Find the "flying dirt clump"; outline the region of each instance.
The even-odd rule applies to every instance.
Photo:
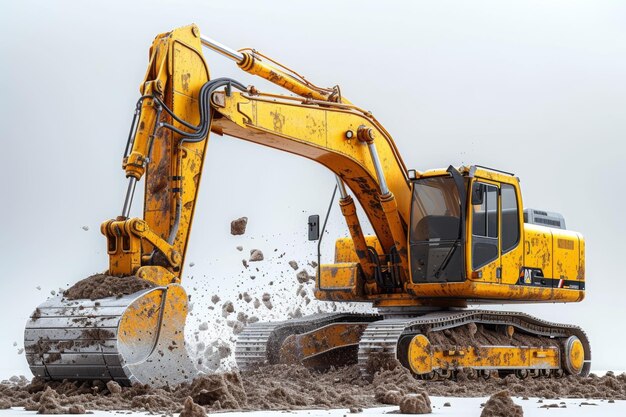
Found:
[[[227,316],[235,311],[233,302],[231,301],[226,301],[222,306],[222,315],[224,318],[229,317]]]
[[[156,287],[154,283],[134,276],[122,277],[118,277],[101,274],[96,274],[78,282],[64,292],[63,296],[69,300],[86,299],[94,300],[111,297],[115,297],[119,298],[125,295],[132,294],[138,291]]]
[[[271,295],[268,293],[264,293],[262,296],[262,301],[266,308],[271,310],[272,308],[273,310],[273,305],[271,301]]]
[[[297,270],[299,267],[297,262],[293,260],[289,261],[288,263],[292,269]]]
[[[402,398],[399,403],[400,409],[400,413],[405,414],[428,414],[432,412],[431,404],[428,395],[425,391],[423,391],[415,395],[408,395]]]
[[[303,271],[298,272],[296,276],[298,282],[302,284],[308,282],[315,279],[314,278],[314,277],[309,275],[307,271],[305,270],[301,270]]]
[[[492,395],[487,402],[481,414],[481,417],[523,417],[523,411],[522,407],[515,404],[512,400],[508,391],[507,390],[503,390]]]
[[[257,249],[252,249],[250,253],[249,263],[250,262],[256,262],[264,260],[264,256],[261,250]]]
[[[231,221],[231,234],[234,235],[241,235],[245,234],[248,218],[246,217],[242,217]]]

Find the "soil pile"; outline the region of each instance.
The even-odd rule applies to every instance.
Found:
[[[242,217],[231,221],[231,234],[234,235],[241,235],[245,234],[248,218],[246,217]]]
[[[481,417],[523,417],[523,411],[522,407],[515,404],[511,398],[508,391],[504,390],[491,396],[487,402],[481,414]]]
[[[86,299],[96,300],[111,297],[115,297],[119,298],[125,295],[131,294],[142,290],[155,287],[154,283],[134,276],[122,277],[118,277],[101,274],[96,274],[78,282],[64,292],[63,296],[69,300]]]
[[[201,376],[192,382],[171,387],[153,388],[142,385],[123,387],[114,382],[93,381],[85,382],[45,382],[37,377],[29,384],[7,382],[0,384],[0,406],[24,407],[28,410],[50,413],[59,412],[79,412],[83,410],[129,410],[156,413],[177,413],[184,412],[193,417],[202,417],[200,406],[206,412],[230,410],[276,410],[334,408],[356,409],[386,404],[398,405],[406,412],[423,412],[429,408],[428,395],[470,397],[495,395],[486,404],[482,416],[521,416],[508,396],[556,398],[626,399],[626,374],[616,375],[609,373],[603,376],[526,379],[522,381],[511,375],[503,378],[432,381],[416,380],[406,368],[384,365],[370,378],[363,378],[357,366],[349,366],[324,372],[313,371],[298,365],[278,365],[266,366],[242,373],[232,372]],[[81,407],[70,409],[72,405]]]

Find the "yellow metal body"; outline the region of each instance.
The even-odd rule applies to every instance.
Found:
[[[352,194],[340,202],[351,237],[336,241],[335,264],[319,266],[315,296],[325,300],[370,302],[377,306],[463,306],[467,303],[552,302],[576,302],[584,298],[584,240],[578,233],[524,223],[519,180],[514,176],[484,168],[459,168],[469,190],[476,181],[500,187],[506,183],[514,188],[519,208],[517,220],[521,236],[513,248],[501,252],[498,239],[498,255],[493,261],[476,269],[472,269],[472,211],[469,202],[464,225],[464,276],[453,282],[417,282],[412,275],[410,236],[414,184],[391,136],[372,114],[332,93],[339,90],[317,88],[286,68],[260,55],[246,51],[239,66],[244,70],[282,86],[301,97],[263,93],[252,87],[245,92],[215,91],[210,98],[212,113],[210,132],[230,136],[313,160],[323,165],[340,178]],[[202,54],[198,28],[192,25],[157,36],[150,51],[150,63],[140,90],[144,96],[137,130],[123,165],[128,177],[145,179],[144,220],[117,218],[106,222],[101,227],[109,242],[110,273],[117,275],[137,274],[160,284],[180,281],[208,139],[192,143],[181,143],[179,134],[159,127],[159,122],[167,122],[185,131],[183,126],[160,108],[159,103],[164,103],[180,118],[193,125],[199,122],[199,91],[209,79],[209,70]],[[364,236],[352,197],[359,202],[375,236]],[[446,169],[414,173],[416,180],[451,176]],[[382,270],[398,281],[394,287],[386,287],[375,279]],[[540,279],[527,283],[523,275],[529,270],[541,272]],[[380,164],[378,171],[368,144],[373,144]],[[388,187],[388,194],[383,194],[379,176],[381,172]],[[180,220],[176,226],[178,207]]]

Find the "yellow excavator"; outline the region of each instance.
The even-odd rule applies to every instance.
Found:
[[[391,136],[371,113],[349,102],[338,87],[320,88],[295,71],[253,49],[233,50],[201,34],[198,26],[190,25],[157,36],[150,49],[148,69],[142,84],[122,163],[129,184],[121,215],[102,224],[109,257],[108,278],[138,277],[153,284],[129,295],[96,299],[69,299],[62,293],[37,307],[25,329],[26,358],[34,375],[51,380],[74,379],[112,379],[122,383],[173,384],[193,378],[198,372],[187,354],[184,336],[188,297],[180,281],[210,132],[226,135],[301,156],[322,164],[336,176],[339,205],[350,235],[335,242],[334,263],[317,265],[314,294],[318,300],[371,303],[376,314],[337,313],[319,314],[284,321],[249,324],[237,338],[234,359],[243,371],[261,363],[300,363],[313,368],[356,363],[365,374],[388,359],[397,361],[422,379],[455,378],[461,372],[474,379],[513,373],[520,378],[589,374],[591,359],[589,340],[578,326],[548,322],[523,313],[467,309],[468,304],[583,301],[585,288],[584,240],[580,233],[566,230],[561,214],[523,208],[519,179],[510,173],[477,165],[422,171],[407,169]],[[240,69],[274,83],[293,94],[266,93],[230,78],[210,78],[203,46],[234,60]],[[143,177],[145,184],[143,218],[129,218],[135,187]],[[309,239],[319,240],[321,219],[313,215],[309,220]],[[361,220],[370,223],[373,235],[364,235]],[[355,200],[359,202],[366,219],[360,219]]]

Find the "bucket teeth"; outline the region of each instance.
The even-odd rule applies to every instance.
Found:
[[[40,305],[31,316],[25,328],[24,343],[27,361],[34,375],[50,380],[74,379],[79,380],[114,380],[127,385],[137,382],[156,386],[172,385],[192,379],[197,373],[187,354],[184,338],[184,326],[187,313],[187,296],[181,285],[173,284],[166,287],[156,287],[118,298],[109,298],[98,300],[68,300],[59,295]]]

